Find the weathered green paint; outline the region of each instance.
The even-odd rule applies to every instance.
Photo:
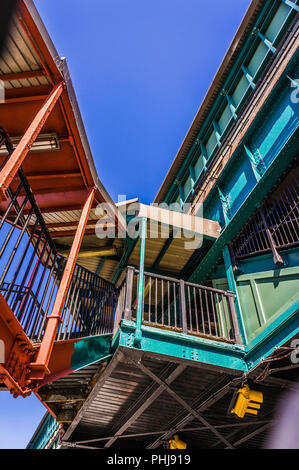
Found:
[[[247,346],[245,359],[249,369],[253,367],[260,362],[263,358],[267,357],[277,348],[291,341],[299,332],[299,300],[296,300],[295,302],[272,322]]]
[[[111,345],[112,335],[101,335],[97,336],[84,338],[77,342],[75,344],[71,362],[71,370],[79,370],[105,359],[108,359],[111,355],[110,349]]]
[[[297,132],[290,138],[285,146],[279,153],[276,158],[265,172],[259,183],[256,185],[230,222],[228,226],[224,229],[219,238],[214,244],[198,267],[190,277],[190,281],[200,284],[204,282],[211,271],[221,257],[223,248],[232,241],[255,211],[263,200],[271,190],[279,177],[287,168],[290,163],[297,155],[297,150],[299,143],[299,133]]]
[[[247,367],[243,357],[245,352],[245,348],[241,346],[224,343],[175,332],[150,327],[146,326],[142,326],[142,335],[138,349],[152,353],[159,354],[179,359],[184,359],[188,360],[216,366],[222,368],[233,369],[239,371],[246,371]],[[135,322],[122,321],[118,345],[122,347],[135,349],[136,347],[134,340],[135,336]]]
[[[228,246],[225,246],[223,250],[223,257],[225,265],[226,273],[229,289],[229,290],[235,294],[235,303],[237,318],[241,335],[242,336],[243,344],[247,344],[247,337],[246,332],[244,326],[244,319],[243,321],[244,312],[242,315],[242,309],[240,303],[239,295],[236,282],[234,275],[231,258]],[[245,308],[243,311],[245,312]]]
[[[248,342],[252,340],[270,324],[277,318],[291,305],[299,299],[299,267],[292,267],[290,268],[274,269],[270,271],[262,272],[257,272],[250,274],[243,274],[237,277],[236,281],[243,317],[248,338]]]

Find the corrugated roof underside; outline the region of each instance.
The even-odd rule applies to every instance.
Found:
[[[24,31],[19,22],[16,21],[16,18],[13,18],[8,36],[6,41],[6,45],[2,53],[0,60],[0,73],[3,75],[24,72],[29,72],[42,70],[42,65],[37,55],[31,45]],[[49,79],[45,76],[38,77],[6,81],[5,84],[6,89],[28,87],[30,87],[50,84]]]
[[[71,438],[72,441],[114,436],[153,394],[158,389],[159,385],[146,375],[132,362],[127,363],[124,358],[110,374],[82,414],[80,421]],[[137,434],[179,429],[180,437],[189,443],[190,448],[222,448],[227,447],[217,437],[173,398],[164,390],[141,414],[126,427],[124,434]],[[212,404],[207,408],[203,408],[200,413],[212,426],[225,426],[219,429],[222,435],[231,443],[241,448],[263,448],[268,433],[268,429],[249,439],[241,440],[260,428],[271,419],[282,390],[265,380],[264,384],[256,384],[254,388],[263,390],[264,396],[264,402],[258,416],[249,416],[241,420],[228,413],[229,408],[233,394],[233,389]],[[218,368],[203,368],[199,365],[187,367],[171,384],[171,388],[194,409],[198,409],[219,390],[231,381],[234,376]],[[142,356],[142,363],[162,380],[166,380],[179,364]],[[154,444],[159,435],[152,435],[117,440],[112,444],[112,448],[129,448],[135,445],[142,447],[158,448],[162,443]],[[198,428],[189,432],[180,428],[181,422],[185,428]],[[98,446],[103,446],[107,441],[99,441]]]

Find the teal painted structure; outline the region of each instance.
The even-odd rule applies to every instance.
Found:
[[[288,346],[299,331],[299,235],[297,246],[278,250],[284,264],[274,264],[273,253],[265,252],[236,261],[231,250],[231,244],[288,172],[299,154],[299,99],[297,78],[299,74],[299,48],[272,73],[282,72],[257,114],[250,100],[260,92],[263,97],[272,81],[267,82],[273,61],[281,54],[289,36],[297,34],[296,25],[298,2],[286,0],[266,0],[260,10],[232,64],[221,87],[205,116],[199,130],[171,181],[162,202],[167,203],[178,202],[182,210],[185,202],[193,203],[203,187],[216,160],[222,154],[224,147],[234,144],[233,132],[241,122],[245,126],[248,119],[253,119],[204,201],[204,218],[219,221],[222,229],[219,238],[209,245],[207,249],[194,254],[193,258],[198,261],[185,279],[193,283],[212,286],[216,289],[228,290],[234,293],[236,313],[243,344],[235,344],[231,341],[222,341],[202,336],[170,330],[158,325],[152,327],[142,323],[144,300],[144,274],[146,251],[146,219],[141,220],[139,277],[137,285],[137,298],[136,321],[131,321],[123,315],[118,330],[114,336],[87,338],[77,342],[72,360],[72,370],[78,370],[101,360],[111,361],[121,349],[143,352],[150,357],[165,359],[171,362],[209,368],[237,376],[248,373],[259,366],[278,348]],[[118,281],[138,240],[129,240],[113,278],[113,283]],[[169,239],[156,259],[151,272],[159,274],[159,266],[170,245]],[[247,109],[251,110],[249,116],[242,122],[243,114]],[[39,432],[47,435],[48,429],[46,425]]]
[[[80,370],[88,366],[96,363],[100,361],[109,359],[111,356],[111,343],[112,335],[106,334],[108,335],[101,335],[92,337],[84,338],[74,344],[74,351],[72,355],[71,361],[71,365],[70,369],[73,371]]]
[[[142,326],[142,317],[144,282],[143,278],[146,247],[146,219],[141,219],[141,239],[136,323],[123,320],[109,350],[108,343],[100,344],[98,339],[89,339],[77,344],[72,362],[74,370],[96,362],[100,356],[109,359],[118,346],[134,348],[191,360],[199,357],[202,362],[238,370],[246,370],[259,359],[252,360],[253,351],[257,351],[254,357],[262,359],[264,352],[262,345],[271,337],[277,337],[278,342],[283,341],[285,328],[285,341],[289,339],[289,327],[285,317],[289,315],[295,331],[297,327],[297,314],[295,308],[298,297],[296,289],[299,273],[299,249],[285,250],[282,254],[286,266],[276,267],[271,255],[262,255],[239,262],[239,272],[235,272],[228,246],[254,213],[297,156],[299,148],[299,104],[293,100],[294,84],[299,73],[299,49],[289,59],[280,77],[236,149],[204,202],[204,218],[219,221],[222,227],[221,234],[198,264],[189,278],[192,283],[203,284],[210,280],[216,288],[226,289],[235,293],[235,303],[240,330],[244,346],[226,344],[208,339]],[[266,0],[234,61],[220,91],[212,104],[186,157],[175,175],[163,202],[192,203],[217,155],[227,143],[226,138],[240,119],[252,96],[267,79],[267,71],[275,55],[281,51],[283,35],[288,35],[295,23],[297,9],[296,2],[277,0]],[[116,283],[138,240],[130,240],[112,280]],[[165,245],[152,272],[159,271],[159,265],[170,244],[166,241]]]
[[[27,449],[37,450],[46,448],[53,436],[58,431],[59,425],[55,419],[48,413],[44,417],[35,433],[27,447]],[[51,448],[56,449],[58,445],[58,435],[57,440],[53,443]]]

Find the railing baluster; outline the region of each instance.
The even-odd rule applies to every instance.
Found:
[[[218,312],[219,321],[221,329],[221,337],[224,338],[225,338],[225,335],[223,321],[221,310],[221,305],[219,301],[219,294],[217,293],[215,294],[217,306]]]
[[[196,293],[197,291],[195,287],[193,287],[194,306],[195,310],[195,316],[196,330],[198,334],[199,330],[198,313],[197,302]]]
[[[169,328],[171,326],[170,311],[170,284],[168,280],[167,283],[167,291],[168,307],[168,324]]]
[[[209,305],[207,293],[208,292],[205,288],[205,293],[206,309],[207,317],[208,321],[209,333],[210,337],[212,335],[211,326],[210,316]]]
[[[173,282],[173,290],[174,306],[174,318],[175,328],[177,328],[177,299],[176,288],[176,284],[177,283]]]
[[[202,289],[199,289],[200,301],[201,316],[202,324],[202,329],[204,335],[206,331],[205,328],[205,322],[204,315],[203,304]]]
[[[215,329],[216,336],[220,337],[218,330],[218,326],[216,318],[215,309],[214,298],[214,294],[213,292],[209,293],[211,294],[211,299],[212,307],[213,317],[214,321]]]
[[[125,319],[132,320],[132,298],[133,292],[134,272],[134,268],[130,267],[128,267],[127,271],[126,292],[125,314]]]
[[[152,278],[150,275],[149,280],[149,295],[148,312],[148,320],[151,324],[151,306],[152,290]]]
[[[186,307],[185,288],[185,284],[183,280],[180,280],[180,291],[179,289],[180,295],[180,311],[181,323],[181,327],[183,331],[183,333],[187,334],[188,331],[186,313]]]
[[[188,303],[189,319],[189,329],[192,333],[193,329],[192,312],[191,298],[190,293],[190,286],[187,286],[188,298]]]

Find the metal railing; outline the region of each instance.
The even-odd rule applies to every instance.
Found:
[[[233,293],[186,282],[178,279],[145,272],[143,293],[142,324],[167,329],[187,334],[202,336],[209,338],[242,343],[236,313]],[[139,273],[137,269],[129,267],[124,281],[121,287],[122,299],[118,307],[118,315],[116,315],[115,330],[122,318],[136,321],[138,297],[138,281]]]
[[[57,339],[62,340],[79,337],[93,336],[108,333],[112,333],[113,330],[115,309],[117,301],[117,292],[113,284],[109,283],[81,266],[76,265],[68,291],[67,297],[63,308],[60,326],[57,333]]]
[[[282,261],[278,253],[278,250],[294,247],[299,245],[299,167],[298,160],[292,169],[280,184],[275,192],[271,194],[233,242],[231,248],[234,256],[237,260],[273,251],[275,262],[281,263]]]
[[[22,326],[24,331],[31,340],[38,341],[42,340],[48,316],[51,314],[66,262],[65,258],[59,255],[47,229],[24,173],[20,170],[17,177],[7,192],[7,198],[0,221],[0,292]],[[62,321],[59,327],[56,338],[60,340],[106,333],[112,333],[116,300],[117,294],[114,286],[96,275],[77,265],[72,276],[62,314]]]

